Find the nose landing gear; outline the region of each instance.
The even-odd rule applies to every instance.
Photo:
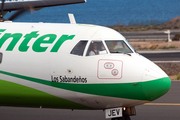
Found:
[[[123,107],[123,116],[121,117],[112,118],[111,120],[131,120],[130,116],[136,115],[135,107]]]

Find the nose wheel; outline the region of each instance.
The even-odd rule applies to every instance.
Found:
[[[124,107],[123,110],[123,116],[121,117],[112,118],[111,120],[131,120],[130,116],[135,115],[136,115],[135,107]]]
[[[131,118],[129,116],[126,116],[122,117],[113,118],[110,120],[131,120]]]

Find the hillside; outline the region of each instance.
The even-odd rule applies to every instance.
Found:
[[[169,26],[175,26],[179,27],[180,25],[180,16],[178,17],[176,17],[165,23],[164,25]]]

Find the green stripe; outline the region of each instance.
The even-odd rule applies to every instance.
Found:
[[[90,94],[97,95],[113,97],[122,98],[132,99],[141,100],[153,100],[164,94],[170,89],[167,88],[170,88],[170,84],[169,81],[170,81],[169,77],[159,79],[145,82],[127,83],[115,83],[109,84],[111,83],[104,84],[106,83],[100,84],[81,84],[63,83],[53,82],[41,79],[29,77],[21,75],[19,75],[3,71],[0,71],[0,73],[15,77],[38,83],[54,87],[72,91]],[[143,90],[142,86],[148,86],[154,89],[152,93],[151,90],[152,89],[147,89]],[[157,92],[163,87],[165,87],[163,91]],[[161,83],[165,83],[164,82],[168,84],[168,86]],[[148,95],[146,94],[143,93],[148,93]]]
[[[0,105],[9,106],[23,106],[38,107],[43,106],[41,107],[56,108],[74,109],[92,109],[90,108],[85,106],[74,102],[57,97],[41,91],[28,87],[14,83],[6,81],[0,80]]]

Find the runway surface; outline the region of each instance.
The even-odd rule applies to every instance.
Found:
[[[69,110],[51,109],[30,108],[24,108],[4,107],[0,107],[0,120],[105,120],[105,116],[104,112],[99,110],[95,111],[85,110],[86,111],[81,110],[77,110],[73,111]],[[131,120],[179,120],[180,118],[180,81],[172,81],[172,85],[171,88],[168,93],[163,96],[160,98],[154,101],[149,104],[145,105],[136,106],[136,111],[137,115],[135,116],[131,116]]]
[[[180,50],[179,52],[175,52],[163,53],[140,53],[140,54],[149,59],[152,61],[179,61],[180,63]]]
[[[129,41],[145,40],[167,40],[167,34],[164,33],[165,30],[150,30],[148,31],[142,31],[126,32],[120,32],[124,37],[125,35],[125,38]],[[173,29],[175,30],[170,30],[171,32],[170,36],[171,40],[173,38],[175,34],[179,34],[180,32],[180,30],[178,29]]]

